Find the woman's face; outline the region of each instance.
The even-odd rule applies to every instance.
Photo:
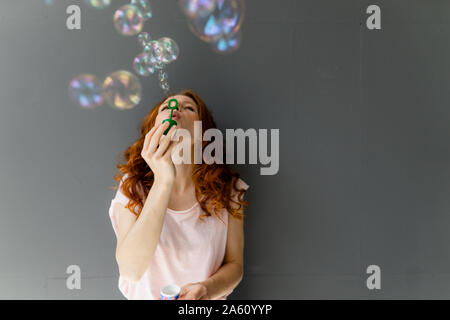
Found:
[[[187,96],[181,95],[177,95],[168,98],[160,105],[156,119],[154,124],[162,123],[164,119],[169,119],[171,111],[168,107],[168,101],[173,98],[177,99],[178,103],[178,109],[173,109],[172,119],[177,122],[177,128],[182,128],[188,130],[191,136],[191,141],[194,142],[194,121],[200,120],[198,107],[194,101],[194,100]],[[172,101],[171,106],[173,106],[176,104]]]

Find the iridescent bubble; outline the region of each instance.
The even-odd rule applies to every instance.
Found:
[[[161,62],[155,62],[154,64],[153,62],[153,66],[155,69],[159,69],[159,70],[164,68],[165,64]]]
[[[132,108],[140,102],[142,90],[141,85],[137,77],[133,74],[125,70],[120,70],[112,73],[106,77],[103,83],[103,95],[106,101],[113,107],[123,110]]]
[[[162,62],[167,64],[172,62],[178,58],[179,54],[179,47],[176,42],[172,39],[167,37],[163,37],[158,40],[158,42],[162,45],[163,49],[162,58],[161,56]]]
[[[162,44],[158,41],[153,40],[144,48],[144,52],[149,53],[152,64],[161,63],[163,62],[163,58],[164,48]]]
[[[165,92],[169,91],[170,87],[168,82],[164,81],[159,83],[160,88],[162,88]]]
[[[160,82],[167,82],[168,80],[168,76],[166,72],[162,70],[160,70],[160,72],[158,74],[158,78]]]
[[[179,0],[178,2],[180,6],[183,10],[186,15],[191,18],[195,18],[199,16],[205,16],[210,14],[214,9],[217,3],[217,0]]]
[[[238,31],[242,23],[245,10],[245,5],[243,0],[217,0],[217,4],[211,14],[204,16],[200,16],[194,19],[189,19],[189,27],[194,34],[204,41],[212,41],[224,34],[232,34]]]
[[[89,74],[81,74],[71,80],[68,88],[69,90],[69,95],[71,99],[82,107],[88,109],[92,109],[102,104],[104,101],[102,94],[102,85],[100,81],[93,75]]]
[[[131,0],[131,4],[136,6],[140,11],[144,19],[150,19],[152,16],[152,12],[150,4],[148,1],[149,0]]]
[[[138,41],[141,46],[145,48],[149,43],[151,41],[151,37],[149,33],[147,32],[140,32],[138,36]]]
[[[86,0],[87,3],[91,6],[95,8],[100,9],[104,8],[110,5],[111,1],[112,0]]]
[[[144,23],[144,19],[139,9],[135,5],[127,4],[129,5],[124,5],[117,10],[114,15],[114,25],[117,31],[121,34],[126,36],[130,36],[138,34],[142,30]]]
[[[139,75],[143,76],[147,76],[154,73],[155,70],[151,62],[151,61],[150,57],[148,53],[143,52],[138,55],[134,58],[133,65],[134,69]]]
[[[226,34],[215,40],[211,43],[212,47],[215,52],[222,53],[230,53],[236,51],[239,47],[241,43],[242,38],[242,34],[240,30],[239,31],[235,33],[230,35]]]

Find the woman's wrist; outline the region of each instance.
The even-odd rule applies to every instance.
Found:
[[[210,291],[211,291],[210,287],[211,283],[211,281],[209,278],[204,281],[198,282],[204,289],[204,297],[201,299],[210,300],[211,300]]]

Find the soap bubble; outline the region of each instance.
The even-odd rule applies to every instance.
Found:
[[[244,16],[245,6],[243,0],[218,0],[214,10],[210,15],[202,16],[193,19],[189,19],[189,27],[193,33],[201,39],[209,42],[215,40],[224,34],[233,34],[240,28]]]
[[[141,13],[145,20],[148,19],[150,19],[152,16],[152,12],[150,4],[148,1],[149,0],[131,0],[131,5],[133,5],[137,7]]]
[[[162,61],[162,62],[167,64],[172,62],[178,58],[179,52],[179,47],[176,42],[172,39],[167,37],[163,37],[158,40],[158,42],[162,45],[163,49],[163,52],[161,57]]]
[[[144,22],[144,19],[140,11],[136,6],[129,4],[121,6],[115,13],[114,16],[114,25],[117,31],[121,34],[126,36],[130,36],[138,34],[142,30]]]
[[[158,61],[154,63],[153,62],[153,66],[155,69],[159,69],[159,70],[164,68],[164,66],[165,66],[163,62]]]
[[[163,62],[163,58],[164,48],[162,44],[158,41],[153,40],[144,48],[144,52],[148,53],[150,57],[152,63],[154,64]]]
[[[139,75],[143,76],[147,76],[154,73],[155,70],[151,62],[150,55],[144,52],[138,55],[134,58],[133,65],[134,69]]]
[[[163,70],[160,70],[158,74],[159,81],[162,82],[166,82],[168,81],[168,77],[167,73]]]
[[[104,8],[110,5],[111,1],[109,0],[86,0],[87,3],[91,6],[95,8],[100,9]]]
[[[168,92],[170,88],[169,83],[167,81],[163,81],[159,83],[160,88],[161,88],[166,92]]]
[[[69,95],[71,99],[82,107],[88,109],[92,109],[102,104],[104,101],[102,94],[102,87],[101,83],[94,75],[88,74],[81,74],[71,80],[68,88],[69,90]]]
[[[149,33],[147,32],[140,32],[138,36],[138,41],[141,46],[145,48],[149,43],[151,41],[151,37]]]
[[[229,53],[233,52],[238,49],[241,43],[242,38],[242,34],[240,30],[239,31],[235,33],[230,35],[226,34],[215,40],[211,43],[212,47],[215,52],[222,53]]]
[[[113,107],[123,110],[132,108],[140,102],[142,90],[141,85],[137,77],[133,74],[125,70],[120,70],[112,73],[106,77],[103,83],[103,95],[106,101]]]
[[[195,18],[199,16],[205,16],[211,13],[214,9],[217,3],[217,0],[178,0],[178,2],[180,6],[183,10],[186,15],[191,18]]]
[[[154,40],[153,40],[144,48],[143,52],[148,54],[150,57],[151,62],[153,66],[157,69],[161,69],[164,67],[164,63],[162,61],[162,56],[163,48],[159,42]]]

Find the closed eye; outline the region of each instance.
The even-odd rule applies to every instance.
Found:
[[[187,106],[183,108],[188,109],[192,111],[193,112],[197,112],[194,110],[196,109],[190,106]],[[162,111],[166,109],[169,109],[167,105],[165,106],[163,106],[160,111]]]

